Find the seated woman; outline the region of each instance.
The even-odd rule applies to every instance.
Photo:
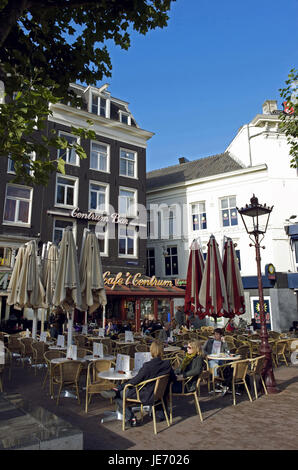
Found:
[[[105,335],[108,336],[113,336],[117,334],[117,329],[116,325],[114,325],[112,321],[108,321],[108,323],[105,328]]]
[[[193,378],[185,384],[185,392],[191,392],[195,390],[197,380],[201,374],[203,369],[203,357],[200,345],[197,340],[189,340],[187,347],[187,351],[183,360],[179,368],[175,370],[175,373],[178,377],[181,376],[184,378],[191,377]],[[177,380],[173,384],[172,389],[173,393],[182,393],[182,381]]]
[[[117,404],[119,411],[122,412],[123,390],[126,384],[129,383],[133,385],[136,385],[143,381],[167,374],[170,374],[169,383],[175,379],[174,372],[169,361],[167,360],[162,360],[163,346],[161,342],[157,341],[153,341],[150,347],[150,351],[152,358],[149,362],[145,362],[135,377],[121,384],[116,388],[113,389],[114,395],[111,391],[105,392],[101,392],[101,395],[106,398],[116,396],[115,400]],[[154,382],[146,385],[140,390],[140,398],[144,406],[145,405],[151,405],[153,401],[155,384]],[[132,427],[137,425],[136,419],[132,410],[130,407],[126,407],[126,413],[125,417]],[[135,388],[129,388],[126,393],[126,397],[135,398],[136,394]],[[169,388],[168,386],[165,394],[165,396]]]

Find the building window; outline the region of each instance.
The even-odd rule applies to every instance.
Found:
[[[104,144],[96,142],[91,142],[90,168],[96,170],[106,172],[110,171],[109,170],[109,152],[110,148],[109,145]]]
[[[167,247],[166,249],[165,262],[165,275],[168,276],[174,275],[178,275],[178,254],[177,247]]]
[[[2,266],[11,267],[12,257],[12,249],[8,247],[0,247],[0,266]]]
[[[292,240],[292,246],[294,258],[294,263],[296,267],[296,271],[298,272],[298,240]]]
[[[191,205],[192,213],[192,229],[193,231],[207,229],[207,220],[206,213],[205,202],[198,202]]]
[[[56,185],[56,189],[55,206],[61,206],[72,207],[76,206],[77,200],[77,185],[78,181],[76,178],[72,178],[64,176],[57,176]]]
[[[131,118],[130,114],[122,111],[119,111],[119,116],[120,122],[124,124],[131,125]]]
[[[7,223],[18,224],[29,224],[31,217],[32,190],[32,188],[16,185],[8,184],[6,188],[5,206],[4,211],[3,221]]]
[[[99,223],[88,223],[88,229],[96,234],[97,239],[98,241],[100,253],[103,256],[108,256],[108,235],[107,224],[98,222]]]
[[[136,215],[136,197],[137,193],[136,190],[131,190],[123,188],[120,188],[119,193],[119,213],[128,217],[135,217]]]
[[[151,249],[147,249],[147,260],[146,275],[150,277],[151,277],[155,275],[155,252],[154,248],[149,248]]]
[[[240,254],[240,250],[235,250],[235,252],[238,262],[239,269],[241,272],[241,261]]]
[[[68,227],[72,227],[73,228],[73,232],[74,238],[76,238],[74,228],[75,230],[75,222],[70,220],[56,218],[58,219],[54,219],[53,238],[53,242],[58,245],[62,239],[64,230]]]
[[[8,157],[8,167],[7,172],[11,174],[15,174],[15,164],[12,158]],[[32,161],[35,160],[35,152],[32,152],[28,155],[30,155],[30,158]],[[33,174],[33,171],[30,172],[30,166],[27,164],[24,165],[27,167],[27,173],[30,174],[30,173]]]
[[[93,93],[92,96],[91,111],[92,113],[103,117],[107,117],[107,100],[104,98],[98,95]]]
[[[232,226],[238,225],[238,221],[236,205],[236,198],[235,196],[231,196],[223,199],[221,199],[221,209],[222,223],[223,227]]]
[[[119,255],[126,256],[135,256],[136,254],[136,233],[135,228],[132,228],[128,226],[120,226],[119,224],[118,228],[119,232],[118,236],[119,244]]]
[[[120,149],[120,175],[123,176],[132,177],[136,177],[136,152]]]
[[[89,185],[89,210],[91,210],[97,212],[102,212],[106,210],[107,204],[107,185],[102,184],[100,183],[90,182]]]
[[[67,164],[75,165],[79,166],[79,159],[75,149],[73,148],[67,148],[65,149],[59,149],[58,152],[58,158],[62,158]],[[78,143],[78,139],[76,136],[60,131],[59,132],[59,136],[65,139],[66,139],[69,144],[73,144]]]

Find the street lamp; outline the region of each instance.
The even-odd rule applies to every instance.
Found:
[[[261,268],[260,243],[264,238],[268,225],[270,214],[273,208],[268,206],[259,204],[257,196],[256,198],[254,194],[250,200],[250,204],[240,209],[237,206],[237,210],[241,216],[243,223],[248,234],[253,243],[249,246],[255,246],[257,267],[258,289],[259,296],[260,318],[261,327],[260,332],[261,343],[260,350],[261,355],[265,355],[264,368],[262,374],[265,380],[268,393],[277,393],[278,389],[276,387],[272,364],[271,348],[268,341],[268,334],[266,324],[266,320],[264,308],[264,303]]]

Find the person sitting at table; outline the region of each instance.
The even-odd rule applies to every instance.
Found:
[[[168,342],[169,337],[170,339],[171,329],[171,324],[167,322],[167,323],[164,324],[162,328],[158,333],[158,340],[159,340],[164,343]]]
[[[175,375],[169,360],[162,360],[163,350],[162,342],[154,340],[151,344],[150,351],[152,358],[150,361],[144,363],[136,376],[113,388],[114,394],[110,393],[111,391],[100,392],[102,396],[111,398],[115,397],[115,401],[120,412],[122,413],[123,399],[123,390],[126,384],[129,383],[133,385],[137,385],[141,382],[167,374],[169,374],[169,382],[165,393],[165,397],[169,390],[169,386],[170,382],[176,380]],[[154,394],[155,382],[151,382],[144,386],[140,391],[140,398],[144,406],[145,405],[152,405]],[[132,427],[137,426],[138,425],[134,413],[130,407],[126,407],[126,412],[125,417]],[[126,397],[132,398],[136,398],[136,392],[135,388],[128,388],[126,391]]]
[[[228,332],[234,332],[236,328],[235,323],[233,318],[230,318],[227,323],[225,327],[225,331]]]
[[[182,378],[193,377],[185,385],[185,392],[191,392],[195,390],[197,380],[201,374],[203,369],[203,355],[201,347],[197,340],[189,340],[187,347],[187,351],[179,367],[174,371],[178,379],[180,375]],[[182,381],[177,380],[172,384],[172,389],[173,393],[182,393]]]
[[[105,335],[108,336],[115,336],[113,335],[117,334],[117,329],[116,324],[115,326],[111,320],[109,320],[105,328]]]
[[[206,356],[213,354],[217,355],[221,353],[227,353],[229,349],[227,344],[224,340],[223,331],[219,328],[214,329],[214,338],[211,338],[206,341],[203,346],[203,351]],[[209,358],[209,367],[213,369],[214,376],[218,376],[217,367],[223,363],[222,361],[214,359],[210,360]]]

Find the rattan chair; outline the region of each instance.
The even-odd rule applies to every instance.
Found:
[[[31,344],[32,353],[32,365],[34,365],[35,371],[35,376],[37,373],[37,366],[42,364],[46,364],[45,358],[44,357],[44,353],[48,351],[49,347],[45,342],[35,342]]]
[[[251,368],[247,370],[247,374],[251,377],[253,378],[254,385],[255,399],[258,399],[258,395],[256,382],[256,378],[259,377],[266,395],[268,394],[267,389],[262,375],[263,367],[264,369],[265,356],[263,355],[264,356],[259,356],[253,359],[251,359]]]
[[[69,361],[65,360],[67,361],[52,365],[51,382],[51,389],[54,393],[54,384],[59,386],[56,403],[58,406],[59,402],[60,396],[63,386],[64,387],[74,386],[76,390],[76,396],[80,405],[79,386],[79,381],[81,372],[83,367],[81,362],[73,360]]]
[[[285,354],[287,345],[287,343],[283,341],[277,341],[274,345],[272,349],[272,351],[275,357],[276,365],[278,366],[280,360],[286,364],[286,366],[288,366],[288,362]]]
[[[49,378],[50,390],[50,395],[52,395],[51,390],[51,371],[52,367],[51,360],[53,359],[66,357],[66,352],[57,350],[49,350],[44,353],[44,358],[47,368],[45,376],[42,385],[42,389],[45,386],[47,378]]]
[[[150,346],[146,344],[142,343],[143,344],[137,344],[135,347],[135,351],[138,352],[149,352],[150,348]]]
[[[172,413],[173,407],[173,397],[188,397],[193,396],[194,398],[196,409],[197,414],[199,414],[201,422],[203,422],[203,419],[199,403],[200,389],[201,382],[204,381],[209,385],[210,374],[209,370],[204,370],[198,378],[196,382],[195,390],[190,392],[187,391],[187,385],[194,377],[189,377],[185,378],[182,382],[182,391],[179,393],[172,393],[172,382],[170,388],[170,424],[172,424],[173,412]]]
[[[30,364],[33,357],[32,345],[34,342],[38,342],[36,340],[30,337],[25,337],[20,340],[20,342],[22,346],[22,355],[21,353],[23,365],[24,367],[26,359],[28,359],[28,364]]]
[[[18,338],[20,337],[15,335],[10,335],[8,338],[7,347],[11,353],[14,358],[15,355],[20,356],[21,356],[23,352],[23,347],[20,340]]]
[[[250,358],[250,347],[245,345],[241,346],[236,349],[236,354],[239,354],[241,357],[241,359],[246,359]]]
[[[77,357],[79,358],[83,358],[87,355],[92,355],[93,353],[92,349],[77,347]]]
[[[104,379],[98,378],[98,373],[109,370],[111,366],[111,361],[105,360],[96,360],[98,361],[93,361],[89,363],[87,372],[86,389],[86,397],[85,412],[88,413],[88,406],[91,400],[91,396],[95,394],[99,394],[101,392],[106,390],[110,390],[116,386],[112,381]]]
[[[122,409],[123,415],[122,428],[125,432],[125,416],[126,404],[133,404],[141,406],[141,417],[143,421],[144,406],[140,398],[140,393],[141,389],[151,383],[154,383],[154,393],[153,402],[151,405],[153,421],[154,429],[154,434],[157,434],[156,421],[155,407],[161,404],[166,418],[167,425],[169,428],[170,424],[164,401],[164,396],[166,388],[168,384],[169,378],[169,374],[168,374],[157,377],[143,381],[136,385],[126,384],[123,390],[123,411]],[[136,398],[131,398],[127,397],[127,392],[130,387],[135,389]]]
[[[248,369],[250,363],[250,359],[246,359],[244,360],[236,361],[230,364],[233,370],[232,386],[233,396],[233,404],[235,407],[236,403],[236,397],[235,386],[240,384],[244,385],[249,398],[250,402],[252,402],[252,399],[246,381],[246,377]]]
[[[88,346],[88,340],[87,336],[86,336],[82,334],[79,334],[74,337],[74,341],[78,348],[84,348]]]

